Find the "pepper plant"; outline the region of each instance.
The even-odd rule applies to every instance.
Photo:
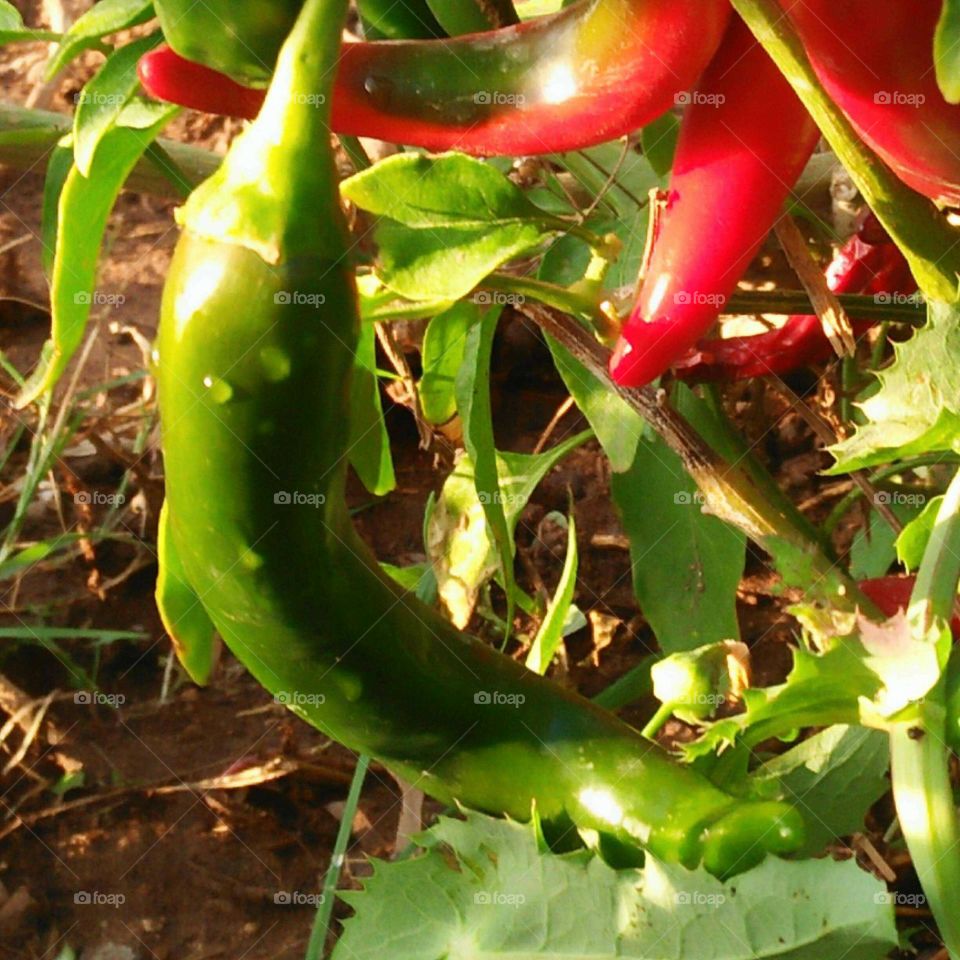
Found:
[[[960,741],[960,675],[950,629],[960,575],[958,233],[947,211],[960,190],[957,30],[950,2],[769,0],[582,0],[564,7],[457,0],[357,0],[356,42],[344,42],[348,0],[194,2],[100,0],[59,39],[26,27],[11,4],[0,1],[0,41],[57,40],[51,76],[89,48],[105,53],[72,118],[2,108],[0,161],[47,163],[43,237],[50,273],[53,334],[16,404],[46,403],[82,340],[98,266],[94,244],[123,185],[179,192],[181,236],[167,275],[155,355],[167,491],[159,526],[158,607],[186,672],[199,684],[210,682],[219,641],[303,720],[451,806],[404,861],[379,866],[363,891],[343,895],[355,910],[333,955],[419,957],[555,956],[880,958],[896,946],[895,895],[857,863],[823,856],[835,839],[857,832],[891,777],[899,828],[947,953],[960,960],[960,841],[949,766]],[[578,547],[571,515],[563,576],[548,603],[523,591],[513,568],[520,505],[550,468],[592,433],[602,446],[633,559],[633,590],[660,650],[591,701],[546,675],[574,616]],[[892,521],[903,528],[837,556],[831,534],[853,501],[848,495],[820,530],[777,485],[726,413],[716,383],[786,375],[845,353],[832,473],[855,477],[861,494],[922,482],[930,503]],[[375,495],[395,485],[378,386],[374,327],[427,318],[416,414],[428,426],[459,419],[464,450],[425,519],[428,564],[402,569],[379,564],[355,532],[344,494],[348,466]],[[541,454],[496,449],[488,382],[494,341],[506,304],[540,326],[560,376],[592,429]],[[752,687],[734,604],[748,539],[766,555],[795,602],[794,668],[779,685]],[[822,135],[869,204],[822,279],[784,208],[814,216],[793,192]],[[252,119],[222,160],[157,138],[182,106]],[[808,292],[736,289],[774,225]],[[781,329],[752,337],[710,337],[721,313],[791,314]],[[490,580],[500,584],[499,649],[465,631]],[[661,705],[641,731],[615,712],[651,693]],[[373,223],[374,263],[343,216],[346,203]],[[372,165],[358,137],[373,137],[408,147]],[[508,175],[518,156],[540,157],[533,188]],[[666,747],[656,736],[671,717],[688,725],[690,737]],[[919,328],[888,351],[888,332],[905,324]],[[854,360],[856,335],[873,346],[864,363]],[[137,39],[111,45],[104,39],[135,26]],[[888,574],[895,561],[914,578]]]

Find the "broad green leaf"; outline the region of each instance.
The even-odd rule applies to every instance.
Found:
[[[111,130],[138,87],[137,64],[141,56],[158,45],[163,39],[163,34],[158,31],[123,46],[110,55],[101,68],[76,96],[77,107],[74,118],[74,153],[77,166],[83,176],[90,177],[95,152],[105,135]]]
[[[72,24],[46,68],[46,79],[51,79],[70,62],[86,50],[98,44],[101,38],[147,21],[154,16],[152,0],[99,0]]]
[[[567,524],[568,532],[566,553],[564,565],[558,585],[526,659],[526,666],[541,675],[545,674],[548,667],[564,636],[564,627],[570,611],[575,591],[578,566],[578,556],[575,519],[572,510]]]
[[[936,29],[934,44],[934,58],[938,85],[946,100],[953,104],[960,103],[960,0],[943,0],[942,10]]]
[[[907,341],[895,346],[895,361],[879,374],[880,389],[860,405],[868,422],[858,428],[854,435],[830,448],[837,462],[827,473],[843,473],[919,454],[956,449],[960,432],[960,307],[931,301],[928,306],[928,322]]]
[[[371,324],[362,324],[354,360],[354,371],[350,388],[350,439],[347,453],[350,462],[364,486],[374,495],[381,496],[394,489],[396,482],[389,440],[384,417],[376,372],[375,327]]]
[[[93,302],[99,299],[95,288],[97,264],[109,214],[124,183],[138,160],[160,131],[177,112],[178,108],[163,104],[142,104],[134,102],[124,110],[121,121],[128,111],[138,127],[116,126],[103,138],[103,149],[97,151],[90,177],[84,177],[75,166],[67,176],[60,196],[55,257],[51,284],[52,335],[51,348],[31,375],[17,399],[17,406],[23,407],[54,386],[82,340]],[[142,123],[147,115],[153,118],[152,124],[143,128]]]
[[[501,264],[540,245],[553,232],[565,229],[565,224],[533,205],[519,188],[489,164],[457,153],[430,156],[405,152],[389,158],[341,183],[342,195],[361,208],[381,217],[374,234],[379,248],[379,274],[388,287],[409,299],[462,299]]]
[[[655,632],[660,648],[666,653],[690,650],[713,642],[740,637],[736,613],[736,590],[743,571],[746,545],[743,533],[702,511],[702,498],[679,458],[660,438],[641,440],[629,470],[611,475],[611,492],[629,538],[634,590],[641,610]],[[709,440],[712,413],[686,388],[677,392],[677,409]]]
[[[431,319],[424,336],[422,350],[422,375],[419,385],[419,393],[423,417],[430,423],[439,425],[448,422],[456,412],[455,379],[463,361],[467,334],[472,325],[478,322],[480,316],[479,307],[468,302],[461,302]]]
[[[599,960],[616,957],[628,960],[826,960],[880,960],[897,942],[892,906],[882,883],[851,860],[788,862],[773,858],[724,884],[700,870],[692,871],[648,857],[643,869],[616,870],[584,850],[559,856],[539,849],[534,828],[471,813],[465,822],[443,819],[419,840],[426,850],[410,859],[376,863],[362,890],[340,894],[355,911],[333,953],[333,960],[511,960]]]
[[[496,573],[499,565],[475,478],[473,463],[468,455],[463,455],[444,483],[442,491],[428,517],[424,539],[437,579],[439,595],[455,625],[463,629],[469,621],[481,586]],[[538,455],[497,452],[497,470],[503,505],[511,535],[522,512],[540,481],[564,457],[591,436],[591,431],[585,431]]]
[[[466,335],[462,362],[455,379],[456,402],[463,426],[464,446],[473,463],[475,485],[499,558],[499,566],[507,596],[507,625],[511,624],[514,610],[515,578],[513,567],[514,546],[513,530],[507,520],[504,495],[500,483],[493,429],[489,374],[493,340],[501,311],[495,308],[486,312],[478,323],[471,327]]]
[[[216,630],[199,597],[189,582],[173,540],[167,502],[161,509],[158,528],[158,546],[159,568],[156,589],[156,602],[164,627],[171,639],[178,659],[192,680],[202,686],[208,683],[217,659],[219,650],[216,640]]]
[[[41,223],[41,262],[49,283],[52,277],[56,250],[56,241],[58,226],[58,215],[60,198],[67,178],[73,168],[74,159],[72,133],[64,136],[50,154],[45,174]]]
[[[779,781],[778,795],[807,813],[808,836],[805,851],[810,856],[820,853],[831,841],[864,830],[864,819],[871,806],[888,791],[889,747],[887,734],[857,726],[834,725],[818,733],[758,768],[752,777],[758,781]]]
[[[876,578],[885,575],[896,558],[896,548],[897,534],[884,517],[877,512],[871,512],[867,530],[859,530],[853,540],[850,551],[850,576],[856,580]],[[876,496],[884,497],[889,508],[902,523],[908,524],[920,514],[922,507],[919,503],[904,503],[894,500],[896,494],[880,491]]]
[[[919,567],[934,527],[943,497],[938,496],[929,500],[921,513],[906,524],[896,540],[895,546],[898,560],[910,572],[916,571]]]

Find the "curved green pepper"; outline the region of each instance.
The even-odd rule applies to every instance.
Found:
[[[272,74],[281,45],[292,28],[303,5],[303,0],[155,0],[154,6],[167,42],[181,56],[221,71],[239,82],[264,87]],[[394,39],[443,37],[444,33],[424,0],[361,0],[359,5],[364,22],[372,27],[372,36]]]
[[[462,633],[387,578],[354,531],[344,501],[349,387],[359,320],[345,224],[339,205],[329,130],[330,89],[347,0],[309,0],[283,52],[262,115],[236,142],[219,172],[196,191],[180,217],[185,227],[165,287],[159,338],[158,374],[167,484],[169,534],[184,574],[229,648],[276,697],[309,723],[350,747],[375,756],[432,795],[481,810],[528,819],[533,805],[544,819],[645,846],[665,860],[707,865],[721,875],[748,868],[768,852],[790,853],[802,845],[803,821],[789,804],[742,803],[715,787],[613,716]]]

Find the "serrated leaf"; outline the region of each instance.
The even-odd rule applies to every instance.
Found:
[[[928,305],[928,322],[907,341],[895,346],[895,361],[879,374],[880,389],[860,405],[868,421],[857,429],[853,436],[829,449],[838,462],[826,472],[833,474],[843,473],[919,454],[955,449],[960,431],[960,307],[931,301]]]
[[[147,21],[154,16],[152,0],[99,0],[73,23],[63,38],[56,52],[47,65],[45,77],[49,80],[85,50],[97,45],[101,38]]]
[[[423,416],[429,423],[437,425],[445,423],[456,414],[455,378],[463,360],[467,333],[472,325],[479,321],[480,312],[477,306],[468,302],[461,302],[431,319],[424,336],[421,354],[422,360],[422,374],[419,386],[419,394]]]
[[[120,125],[113,128],[104,139],[102,151],[98,149],[90,177],[84,177],[74,165],[67,177],[59,200],[56,248],[51,284],[52,336],[50,345],[16,399],[18,407],[25,406],[46,390],[53,388],[82,340],[95,296],[96,270],[107,220],[122,187],[136,163],[161,130],[178,111],[178,107],[156,103],[139,105],[136,110],[137,118],[152,114],[153,122],[149,127],[135,129]]]
[[[376,354],[375,331],[373,324],[362,324],[354,359],[354,371],[350,386],[350,438],[347,452],[350,462],[364,486],[373,495],[382,496],[394,489],[396,484],[393,462],[376,373]]]
[[[943,4],[935,35],[934,46],[934,58],[938,85],[946,100],[953,104],[960,103],[960,0],[942,0]]]
[[[116,123],[138,87],[137,65],[139,58],[163,41],[163,34],[159,31],[127,44],[115,51],[76,97],[78,106],[74,118],[74,153],[76,164],[82,175],[89,176],[97,147]]]
[[[778,781],[780,788],[777,794],[805,811],[808,833],[805,851],[810,856],[820,853],[832,840],[863,830],[866,813],[875,802],[888,791],[889,746],[887,734],[857,726],[836,725],[823,730],[777,757],[761,765],[752,777],[759,781]]]
[[[542,958],[585,960],[618,957],[628,960],[686,960],[705,956],[713,960],[816,960],[842,956],[847,960],[879,960],[896,942],[893,912],[883,884],[851,862],[770,860],[727,883],[648,857],[643,869],[616,870],[583,850],[562,856],[538,850],[534,828],[471,814],[465,822],[443,819],[422,838],[424,853],[401,862],[377,862],[362,891],[341,894],[356,911],[335,948],[333,960],[495,960]]]
[[[897,558],[910,573],[916,571],[919,567],[933,531],[943,497],[939,496],[929,499],[922,512],[907,523],[897,537],[895,545]]]
[[[341,183],[341,194],[359,207],[380,217],[374,234],[379,250],[379,274],[386,285],[408,299],[462,299],[501,264],[540,245],[552,233],[565,228],[565,224],[533,205],[519,188],[488,163],[454,153],[431,156],[405,152],[389,158]]]
[[[477,489],[473,463],[468,455],[463,455],[447,479],[428,520],[425,538],[428,553],[436,573],[439,595],[455,625],[464,628],[472,615],[480,587],[498,570],[498,560]],[[586,430],[539,455],[497,452],[497,473],[508,526],[512,533],[523,510],[537,486],[549,470],[592,434]]]

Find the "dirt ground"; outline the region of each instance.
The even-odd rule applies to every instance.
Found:
[[[89,638],[63,639],[56,650],[6,639],[0,650],[0,705],[5,713],[42,720],[0,730],[0,958],[55,958],[69,946],[86,960],[117,958],[282,960],[303,957],[314,909],[309,900],[322,883],[355,759],[280,707],[227,655],[207,688],[197,689],[175,667],[153,603],[155,529],[162,484],[150,381],[141,377],[104,391],[100,385],[143,371],[149,341],[155,331],[161,285],[176,235],[170,201],[124,193],[111,220],[98,290],[118,296],[96,314],[98,332],[76,383],[93,395],[81,430],[61,455],[29,514],[21,540],[40,539],[60,530],[95,529],[105,504],[75,505],[73,492],[112,490],[130,469],[131,492],[118,520],[123,538],[91,544],[68,562],[39,562],[0,584],[0,625],[134,631],[141,637],[96,643]],[[602,613],[613,628],[600,649],[589,629],[567,639],[563,681],[595,694],[652,648],[653,640],[633,601],[625,540],[609,496],[607,465],[595,443],[587,443],[548,476],[522,518],[518,538],[523,582],[556,583],[564,557],[541,520],[574,493],[581,562],[576,600],[583,610]],[[0,349],[19,371],[29,371],[47,334],[46,291],[38,240],[43,171],[15,172],[0,168]],[[540,338],[516,318],[497,340],[494,403],[499,447],[530,452],[565,397]],[[443,481],[431,455],[420,450],[409,411],[390,404],[387,411],[398,471],[398,489],[358,514],[362,532],[381,559],[406,564],[422,559],[421,524],[427,498]],[[844,490],[813,476],[826,461],[801,419],[778,397],[746,389],[728,398],[747,433],[775,421],[761,449],[783,483],[816,520]],[[792,624],[769,593],[770,576],[759,557],[751,556],[739,598],[743,635],[753,645],[758,682],[770,682],[788,669]],[[367,869],[366,857],[393,853],[401,793],[388,771],[374,767],[366,780],[342,883],[355,885]],[[3,374],[0,440],[25,425],[24,435],[0,479],[0,527],[12,518],[34,419],[12,411],[13,383]],[[39,45],[0,52],[0,79],[6,100],[21,103],[36,95],[45,48]],[[232,129],[218,120],[189,115],[178,120],[170,135],[222,151]],[[91,53],[40,99],[50,109],[65,111],[98,59]],[[565,416],[552,436],[557,441],[586,425],[575,411]],[[77,667],[96,678],[97,695],[77,682]],[[39,23],[39,3],[22,5],[30,23]],[[809,392],[816,382],[801,379],[793,388]],[[354,485],[354,506],[370,500]]]

